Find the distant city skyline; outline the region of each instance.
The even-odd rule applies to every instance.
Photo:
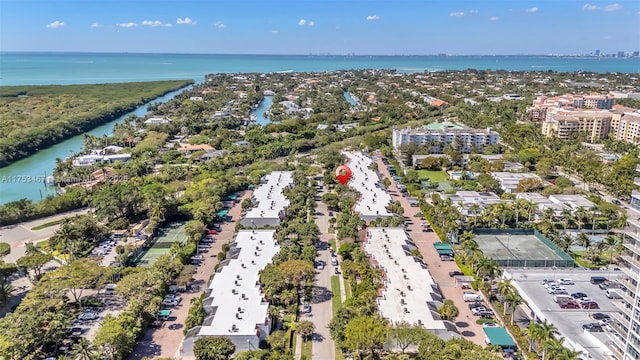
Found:
[[[610,1],[505,1],[341,1],[232,1],[122,1],[60,1],[0,0],[0,51],[178,53],[221,54],[277,54],[434,55],[595,55],[598,49],[601,56],[612,54],[632,54],[640,49],[640,2],[634,0]]]

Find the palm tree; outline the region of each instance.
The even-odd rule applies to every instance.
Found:
[[[507,298],[509,294],[514,292],[515,291],[509,279],[505,279],[507,280],[500,281],[497,286],[497,289],[502,301],[503,301],[503,313],[506,314],[506,312]]]
[[[473,220],[474,228],[478,227],[477,226],[477,219],[481,212],[482,208],[479,204],[475,203],[471,205],[470,204],[469,211],[471,217],[471,215],[473,216]]]
[[[527,339],[529,347],[528,351],[531,352],[533,349],[533,344],[537,342],[539,337],[540,331],[540,327],[536,322],[532,321],[531,321],[528,327],[523,330],[523,334]]]
[[[609,265],[611,265],[613,257],[614,250],[618,247],[620,243],[620,239],[617,237],[613,235],[607,235],[603,241],[603,243],[610,255],[609,260]]]
[[[561,215],[561,221],[565,232],[566,232],[568,227],[571,223],[573,220],[573,215],[571,211],[567,208],[566,208],[562,210]]]
[[[539,340],[538,345],[539,347],[543,344],[547,343],[554,339],[555,335],[558,334],[558,331],[554,324],[548,323],[546,320],[542,323],[538,325],[540,326],[539,333]],[[546,359],[545,354],[546,349],[543,348],[543,359]]]
[[[522,299],[517,292],[513,291],[507,295],[506,302],[509,306],[509,307],[511,314],[511,325],[515,324],[514,323],[514,319],[516,308],[522,301]]]
[[[575,210],[574,214],[576,223],[578,227],[578,230],[582,230],[582,226],[584,226],[585,222],[584,220],[589,217],[589,210],[583,207],[579,207]]]
[[[576,238],[576,243],[580,246],[582,246],[586,251],[590,248],[592,244],[591,240],[587,234],[583,232],[580,232]]]
[[[95,349],[93,345],[90,341],[85,338],[80,338],[79,342],[73,345],[72,349],[73,353],[76,357],[76,359],[83,360],[92,360],[96,358]]]

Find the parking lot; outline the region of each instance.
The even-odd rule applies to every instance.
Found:
[[[604,344],[609,340],[607,333],[614,330],[609,326],[603,326],[604,332],[585,332],[581,325],[597,322],[589,316],[594,313],[601,313],[610,314],[621,311],[612,303],[619,300],[612,300],[606,297],[605,291],[590,282],[591,276],[602,276],[615,281],[617,276],[622,274],[618,271],[604,271],[560,269],[554,270],[509,270],[505,271],[505,276],[511,279],[512,283],[529,306],[539,319],[554,324],[561,335],[575,348],[589,354],[593,359],[605,359],[605,353],[609,351]],[[575,285],[562,285],[566,290],[568,294],[579,292],[586,293],[589,298],[598,303],[600,309],[564,309],[554,302],[554,296],[548,293],[541,283],[543,279],[558,280],[562,278],[572,279]]]

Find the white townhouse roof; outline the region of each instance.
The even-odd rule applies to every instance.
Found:
[[[223,262],[220,270],[216,272],[209,286],[213,317],[209,324],[201,327],[198,336],[255,336],[258,328],[268,322],[268,303],[264,298],[259,281],[259,272],[272,262],[274,255],[278,253],[280,247],[274,238],[275,230],[240,230],[232,242],[229,252],[231,259],[227,262]]]
[[[342,152],[349,159],[347,165],[351,170],[352,174],[349,183],[351,187],[360,192],[361,196],[355,207],[355,212],[359,213],[364,220],[372,220],[378,217],[390,217],[394,215],[385,208],[392,202],[390,196],[382,186],[377,173],[368,167],[374,162],[371,158],[359,152]]]
[[[378,308],[381,315],[394,323],[405,321],[411,324],[421,324],[425,329],[438,330],[447,330],[446,326],[437,313],[437,308],[443,300],[435,282],[426,266],[418,259],[407,253],[412,245],[404,230],[400,228],[376,228],[368,228],[367,239],[364,245],[364,250],[374,264],[383,270],[384,274],[382,291],[378,299]]]
[[[536,179],[543,181],[538,175],[531,173],[521,173],[499,172],[492,172],[491,176],[500,182],[501,187],[505,192],[510,193],[515,192],[519,182],[524,179]]]
[[[596,205],[585,197],[581,195],[573,194],[575,195],[568,195],[557,194],[549,196],[549,200],[557,204],[562,204],[574,210],[575,210],[581,207],[586,209],[590,209],[596,206]]]
[[[293,184],[293,171],[279,171],[273,172],[263,177],[261,185],[254,190],[252,197],[256,206],[248,211],[245,217],[241,222],[245,225],[250,225],[252,219],[257,227],[264,225],[266,221],[271,225],[275,225],[279,222],[285,208],[289,206],[289,201],[282,191]]]

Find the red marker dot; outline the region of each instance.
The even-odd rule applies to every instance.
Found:
[[[351,174],[351,170],[348,166],[344,165],[341,165],[336,169],[335,174],[336,177],[339,182],[343,185],[347,183],[352,173]]]

